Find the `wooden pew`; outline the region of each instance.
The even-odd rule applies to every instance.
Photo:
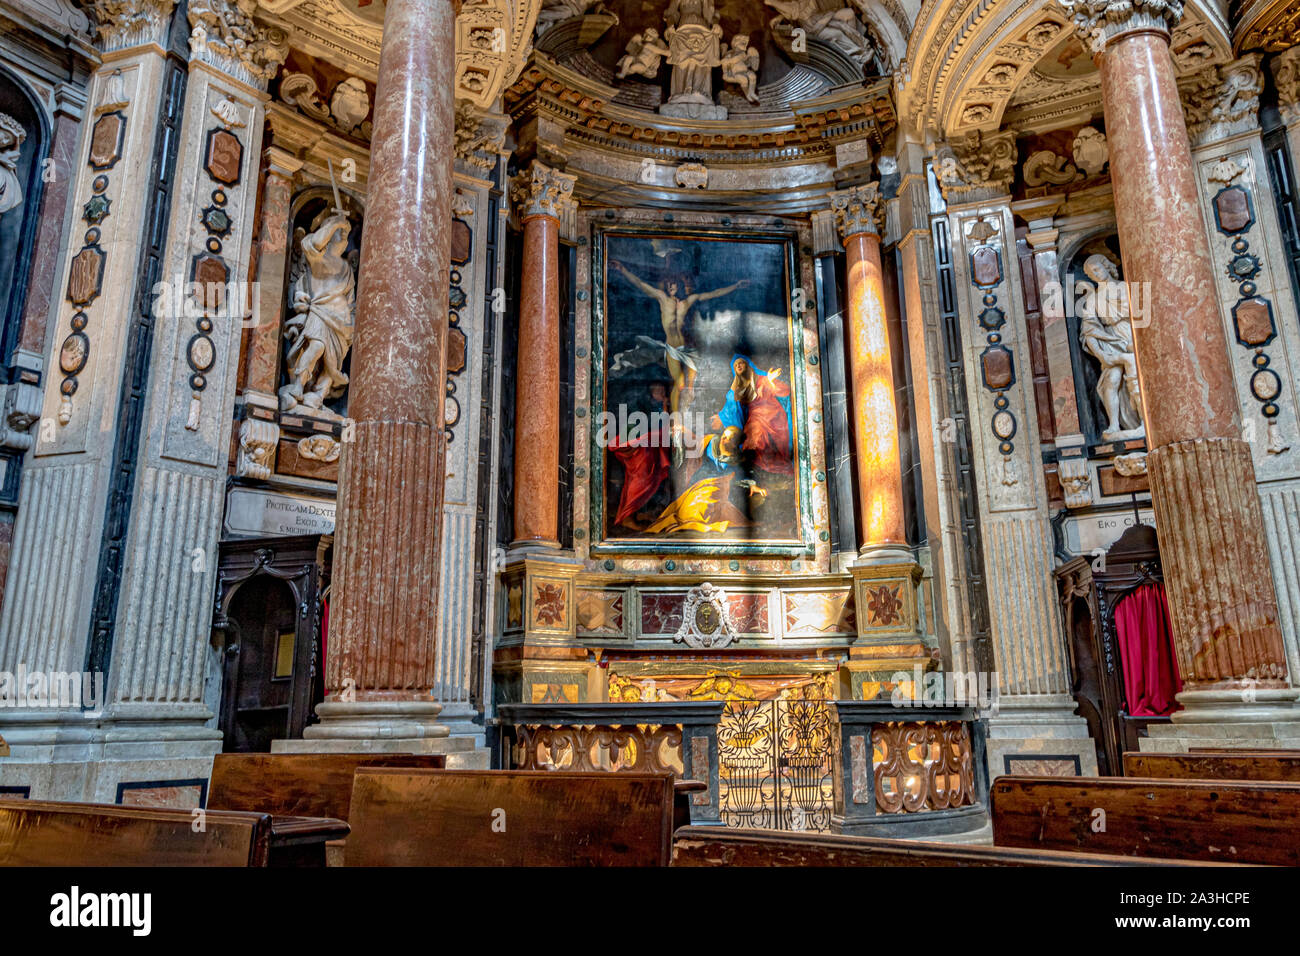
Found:
[[[194,812],[187,810],[25,800],[0,800],[0,866],[155,867],[261,867],[269,865],[271,850],[271,819],[267,814],[239,812],[206,812],[203,831],[194,832]]]
[[[540,771],[435,771],[392,768],[358,768],[351,805],[352,832],[346,854],[346,866],[665,866],[670,861],[674,798],[673,775],[612,772],[579,773]]]
[[[848,867],[1065,866],[1203,866],[1197,862],[1177,860],[1147,860],[1132,857],[942,843],[817,833],[795,833],[771,830],[692,826],[675,831],[671,865],[694,867],[720,866],[733,867]]]
[[[342,865],[345,848],[346,829],[322,842],[303,818],[330,818],[335,823],[348,820],[355,770],[362,766],[390,766],[435,769],[445,767],[445,755],[386,754],[288,754],[236,753],[215,755],[206,806],[210,809],[271,813],[275,838],[272,865],[282,865],[309,866]]]
[[[1125,776],[1168,779],[1235,780],[1281,781],[1300,782],[1300,752],[1242,752],[1209,750],[1187,753],[1167,753],[1127,752],[1122,755]]]
[[[1300,812],[1300,783],[1132,778],[1025,777],[1005,776],[995,779],[989,795],[995,846],[1157,858],[1300,866],[1300,832],[1293,823]]]

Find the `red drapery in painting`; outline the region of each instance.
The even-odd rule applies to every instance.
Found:
[[[1128,713],[1134,716],[1166,716],[1179,708],[1174,698],[1182,687],[1173,648],[1168,608],[1163,583],[1149,583],[1141,586],[1120,601],[1114,613]]]

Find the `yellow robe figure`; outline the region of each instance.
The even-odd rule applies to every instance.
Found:
[[[725,500],[733,475],[727,474],[701,480],[690,487],[663,511],[657,520],[646,529],[646,533],[672,533],[689,531],[720,534],[726,531],[731,522],[727,520],[708,521],[710,513],[721,500]]]

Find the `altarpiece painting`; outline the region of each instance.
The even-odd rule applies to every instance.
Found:
[[[608,550],[720,553],[784,553],[804,549],[809,520],[802,329],[792,310],[793,243],[785,234],[719,237],[704,231],[654,232],[598,230],[593,271],[597,292],[593,314],[593,499],[593,544]]]

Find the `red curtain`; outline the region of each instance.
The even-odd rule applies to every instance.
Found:
[[[1120,601],[1114,613],[1128,713],[1135,716],[1166,716],[1179,708],[1174,696],[1182,689],[1173,647],[1168,608],[1163,583],[1149,583],[1141,586]]]

